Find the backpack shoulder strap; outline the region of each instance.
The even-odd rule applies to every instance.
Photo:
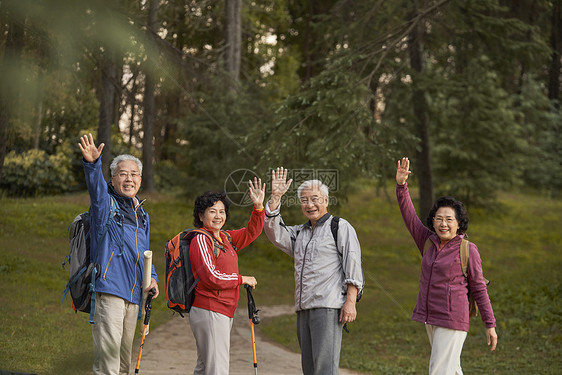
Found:
[[[202,229],[193,229],[188,233],[189,239],[191,239],[196,236],[194,235],[201,234],[202,234],[206,236],[210,239],[213,244],[215,258],[216,257],[218,256],[218,250],[221,250],[226,253],[226,249],[221,245],[215,237],[206,231]],[[230,243],[231,239],[231,238],[229,234],[224,231],[221,231],[226,234],[226,236]]]
[[[237,247],[232,243],[231,235],[227,232],[223,230],[220,231],[226,236],[226,237],[228,241],[231,245],[235,251],[237,251]],[[226,253],[226,249],[223,248],[222,245],[218,244],[220,248],[224,250]]]
[[[338,244],[338,238],[339,222],[340,218],[337,216],[333,216],[331,223],[331,230],[336,246],[337,247],[339,251]]]
[[[197,234],[201,234],[206,236],[207,237],[211,240],[213,240],[211,235],[204,230],[200,229],[186,229],[186,230],[182,232],[182,234],[185,233],[185,235],[181,236],[181,239],[185,239],[190,240],[194,238]]]
[[[463,276],[468,279],[468,272],[469,250],[469,241],[465,239],[461,239],[460,250],[460,257]]]
[[[227,238],[229,242],[231,242],[231,238],[230,234],[226,231],[225,230],[221,230],[221,231]]]
[[[427,252],[433,243],[430,238],[429,236],[426,240],[422,254],[422,256]]]
[[[110,197],[110,212],[109,217],[110,219],[114,216],[118,214],[119,214],[119,207],[118,203],[115,198],[111,194]]]

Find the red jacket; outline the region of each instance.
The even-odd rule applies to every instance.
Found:
[[[450,241],[438,252],[437,245],[440,241],[437,235],[428,229],[417,216],[408,191],[407,184],[396,186],[397,198],[403,219],[422,256],[419,291],[416,305],[413,312],[412,319],[416,321],[442,327],[464,331],[469,331],[469,307],[467,295],[468,285],[462,273],[460,257],[460,245],[463,235],[458,235]],[[468,270],[470,289],[478,306],[481,317],[487,328],[495,327],[495,318],[482,274],[481,259],[475,244],[470,242]],[[423,254],[425,242],[428,238],[434,243]]]
[[[193,306],[223,314],[233,319],[239,296],[239,287],[242,283],[242,277],[238,272],[238,259],[237,252],[248,245],[258,237],[262,232],[264,220],[264,210],[258,211],[253,209],[250,220],[245,228],[226,231],[231,237],[230,243],[225,234],[221,232],[221,240],[226,252],[219,250],[216,259],[214,253],[214,247],[211,240],[203,234],[198,234],[192,239],[189,252],[192,270],[195,278],[200,277],[195,289],[195,297]]]

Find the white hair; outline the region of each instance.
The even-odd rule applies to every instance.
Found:
[[[314,188],[318,188],[322,195],[327,196],[329,196],[329,190],[328,186],[323,183],[319,180],[307,180],[300,185],[297,191],[297,194],[299,199],[301,198],[301,194],[303,190],[310,190]]]
[[[136,157],[132,155],[128,154],[121,154],[123,155],[119,155],[113,159],[110,165],[110,170],[112,178],[115,174],[118,164],[124,161],[128,161],[129,160],[134,162],[138,165],[139,172],[142,177],[142,172],[143,166],[141,161]]]

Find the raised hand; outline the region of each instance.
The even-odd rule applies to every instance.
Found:
[[[272,192],[269,204],[269,208],[274,211],[279,205],[282,197],[288,190],[293,180],[294,179],[287,180],[288,170],[282,167],[278,167],[277,169],[272,170]]]
[[[250,179],[249,182],[248,180],[250,197],[254,205],[254,208],[259,209],[257,210],[263,209],[263,203],[265,196],[265,183],[262,184],[261,178],[255,177],[253,183]]]
[[[86,161],[92,163],[96,161],[101,155],[105,145],[106,144],[102,143],[98,146],[100,147],[96,147],[91,133],[87,134],[89,135],[85,135],[80,138],[80,142],[78,145],[81,151],[83,156]]]
[[[396,177],[396,181],[398,185],[404,185],[409,176],[409,175],[413,172],[409,171],[409,167],[410,163],[408,157],[404,157],[400,160],[398,160],[397,167]]]

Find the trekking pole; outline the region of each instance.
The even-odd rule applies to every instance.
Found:
[[[258,315],[258,309],[256,309],[255,303],[251,291],[252,287],[248,285],[244,285],[247,291],[248,305],[248,311],[249,317],[251,324],[251,334],[253,354],[254,373],[257,375],[257,362],[255,342],[254,324],[260,324],[260,319]]]
[[[135,374],[139,374],[139,369],[144,343],[150,318],[152,298],[154,293],[156,293],[156,289],[154,287],[148,294],[146,299],[145,306],[145,313],[144,322],[141,339],[141,342],[138,356],[135,370]]]
[[[145,291],[149,288],[151,282],[151,278],[152,260],[153,252],[149,250],[144,252],[144,264],[142,284],[143,297],[142,298],[142,303],[139,308],[139,320],[144,320],[144,312],[145,308],[144,307],[149,293]],[[146,335],[148,335],[150,331],[150,326],[147,326]]]

